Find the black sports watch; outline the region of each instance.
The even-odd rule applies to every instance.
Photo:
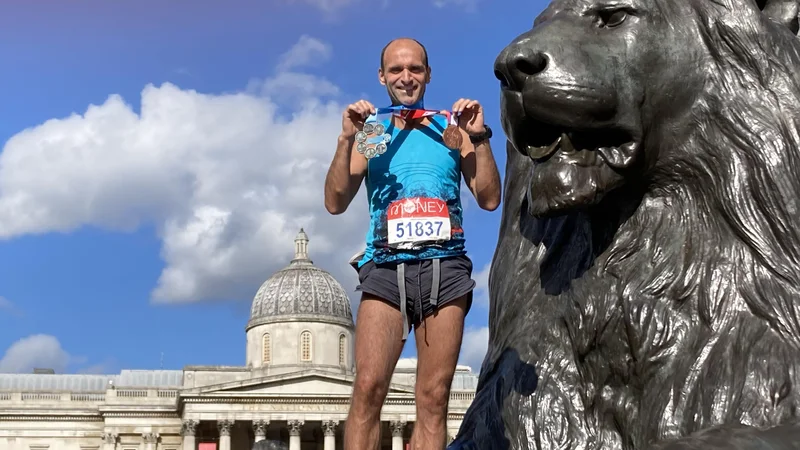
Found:
[[[492,129],[487,125],[484,126],[485,130],[481,133],[476,135],[469,135],[469,139],[473,144],[477,144],[491,138],[493,134]]]

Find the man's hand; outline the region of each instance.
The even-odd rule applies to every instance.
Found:
[[[362,99],[348,106],[343,113],[342,124],[342,136],[346,138],[352,138],[358,131],[362,129],[366,118],[371,114],[376,112],[374,105],[367,101]]]
[[[485,131],[484,115],[483,108],[477,100],[464,99],[462,98],[455,102],[452,108],[452,112],[458,117],[458,123],[459,127],[465,130],[469,135],[477,135]]]

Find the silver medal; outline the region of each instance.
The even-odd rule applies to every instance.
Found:
[[[376,148],[376,153],[380,155],[385,153],[387,149],[387,147],[385,143],[380,143],[376,145],[375,150]]]
[[[362,131],[358,131],[355,136],[355,138],[356,142],[361,143],[366,142],[367,138],[368,137],[366,132]]]
[[[368,146],[364,153],[364,156],[368,159],[375,157],[377,153],[376,148],[377,147],[372,146]]]
[[[374,128],[374,132],[376,135],[380,135],[384,134],[385,130],[385,128],[383,124],[377,123]]]
[[[361,142],[357,144],[357,151],[363,155],[367,147],[367,144]]]
[[[373,133],[375,128],[375,124],[371,123],[366,123],[363,128],[363,131],[368,134],[372,134]]]

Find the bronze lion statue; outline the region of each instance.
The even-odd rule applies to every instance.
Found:
[[[800,52],[798,0],[555,0],[538,16],[532,29],[517,38],[498,55],[494,70],[502,88],[502,123],[509,141],[502,222],[490,277],[490,340],[476,396],[450,449],[779,449],[800,448],[800,425],[796,425],[800,400]]]

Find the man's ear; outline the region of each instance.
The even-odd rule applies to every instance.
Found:
[[[379,81],[384,87],[386,84],[386,82],[383,70],[384,69],[380,68],[378,70],[378,75]]]
[[[755,0],[758,6],[767,17],[774,22],[789,28],[793,34],[798,34],[799,25],[798,20],[800,13],[800,0]]]

